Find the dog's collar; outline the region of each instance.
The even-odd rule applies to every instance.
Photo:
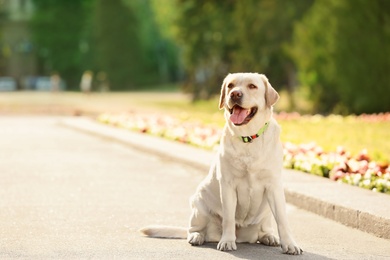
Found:
[[[257,138],[265,132],[269,125],[269,122],[266,122],[264,126],[257,132],[257,134],[250,136],[241,136],[243,142],[246,143],[250,143],[255,139]]]

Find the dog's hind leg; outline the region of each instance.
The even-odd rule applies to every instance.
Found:
[[[279,240],[273,235],[272,216],[271,212],[269,208],[266,208],[267,212],[266,212],[264,217],[261,222],[260,227],[258,234],[258,241],[262,244],[269,246],[279,246]]]
[[[214,242],[218,243],[220,241],[222,234],[222,221],[220,217],[218,216],[213,216],[211,217],[206,229],[206,235],[205,242]]]
[[[202,214],[197,208],[193,208],[190,220],[190,226],[188,230],[188,236],[187,241],[192,245],[196,246],[201,245],[205,242],[206,232],[206,228],[209,221],[209,217]]]
[[[191,205],[192,211],[190,219],[190,225],[188,231],[188,236],[187,241],[192,245],[197,245],[195,246],[201,245],[205,242],[206,238],[207,227],[210,221],[210,217],[209,212],[205,205],[200,197],[195,195],[191,199]]]

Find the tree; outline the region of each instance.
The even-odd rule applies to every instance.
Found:
[[[291,92],[296,72],[294,64],[285,51],[285,45],[291,41],[293,24],[299,19],[312,3],[313,0],[294,1],[272,0],[220,1],[212,1],[178,0],[179,10],[179,29],[178,40],[184,48],[184,60],[188,77],[188,89],[194,93],[195,99],[203,96],[207,98],[212,94],[219,92],[220,84],[223,78],[228,72],[241,71],[255,71],[267,74],[275,85],[286,86]]]
[[[156,22],[151,0],[136,1],[126,0],[83,0],[79,1],[57,0],[35,0],[35,13],[32,23],[33,32],[35,40],[43,66],[42,73],[49,74],[54,71],[59,72],[71,88],[78,89],[81,76],[85,70],[92,70],[96,74],[101,71],[107,73],[112,90],[128,90],[142,87],[149,85],[163,83],[177,79],[178,58],[176,49],[170,38],[163,37],[159,26]]]
[[[245,1],[237,1],[233,17],[235,24],[235,32],[237,40],[237,47],[233,55],[232,71],[256,71],[266,74],[277,88],[286,88],[292,97],[293,87],[295,86],[296,67],[292,60],[287,53],[284,47],[292,41],[293,24],[300,19],[312,4],[313,0],[288,1],[282,0],[247,0]],[[290,102],[293,106],[293,100],[291,97]]]
[[[179,14],[177,19],[178,29],[176,36],[178,43],[182,48],[183,54],[183,60],[186,70],[187,75],[186,90],[193,93],[193,99],[208,98],[213,94],[218,92],[223,78],[228,73],[231,63],[231,52],[234,47],[235,42],[232,15],[235,0],[219,0],[215,1],[203,0],[177,0]]]
[[[177,32],[178,26],[175,22],[177,19],[178,12],[177,9],[176,1],[149,0],[154,16],[154,23],[156,27],[158,27],[159,36],[160,36],[158,45],[158,61],[160,74],[162,75],[162,81],[177,81],[183,79],[183,73],[184,69],[179,57],[179,46],[176,40],[175,36]]]
[[[97,66],[97,70],[102,70],[107,72],[113,89],[122,90],[138,89],[149,85],[169,82],[177,79],[176,71],[178,66],[176,50],[170,39],[162,36],[161,30],[155,19],[155,10],[150,0],[139,1],[123,0],[96,0],[94,12],[93,27],[95,38],[93,39]]]
[[[390,76],[388,72],[390,68],[390,27],[390,2],[383,0],[368,1],[362,0],[317,0],[311,9],[300,23],[295,27],[294,41],[290,48],[290,52],[299,69],[299,78],[302,85],[308,89],[317,112],[366,113],[389,111],[390,104],[384,94],[388,91]]]
[[[57,0],[34,0],[36,10],[31,22],[34,41],[38,49],[39,58],[43,66],[43,73],[49,74],[56,70],[67,82],[70,88],[75,88],[78,84],[81,75],[80,72],[82,65],[82,53],[80,50],[80,43],[83,35],[84,25],[90,11],[90,0],[79,1]]]
[[[336,39],[336,45],[333,62],[335,67],[336,85],[336,91],[340,98],[340,102],[338,105],[342,111],[357,113],[369,113],[389,111],[390,107],[389,97],[386,94],[390,89],[390,2],[383,0],[368,1],[362,0],[356,1],[346,1],[338,3],[335,8],[340,19],[337,24]]]
[[[177,47],[173,42],[172,37],[165,32],[166,28],[162,28],[167,24],[166,16],[172,16],[172,13],[166,13],[167,10],[174,12],[172,8],[172,1],[167,1],[145,0],[140,1],[126,0],[125,2],[129,8],[133,9],[137,18],[138,24],[137,29],[141,46],[141,58],[144,64],[144,78],[140,84],[149,84],[164,83],[177,80],[178,60],[177,51]],[[161,13],[165,12],[165,17],[161,17]]]
[[[141,70],[143,66],[141,55],[140,37],[137,30],[139,25],[135,14],[132,9],[127,6],[120,0],[96,0],[94,12],[94,18],[93,22],[95,51],[97,66],[98,70],[106,72],[110,80],[110,84],[113,90],[134,88],[140,80]]]

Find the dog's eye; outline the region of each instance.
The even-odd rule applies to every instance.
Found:
[[[229,84],[228,84],[227,88],[230,89],[234,87],[235,86],[231,83]]]
[[[249,87],[249,89],[257,89],[257,86],[253,85],[255,84],[251,84],[247,87]]]

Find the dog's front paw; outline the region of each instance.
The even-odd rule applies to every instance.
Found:
[[[260,243],[268,246],[278,246],[280,245],[278,239],[274,236],[270,234],[267,234],[265,235],[261,238],[259,240]]]
[[[299,255],[303,253],[303,251],[296,243],[292,242],[288,244],[282,243],[281,245],[283,253],[291,255]]]
[[[197,232],[194,232],[189,234],[187,239],[188,243],[189,243],[194,246],[198,246],[203,244],[204,242],[204,236],[201,234]]]
[[[223,251],[228,251],[237,250],[237,247],[235,241],[222,241],[222,240],[218,243],[217,248],[218,250]]]

